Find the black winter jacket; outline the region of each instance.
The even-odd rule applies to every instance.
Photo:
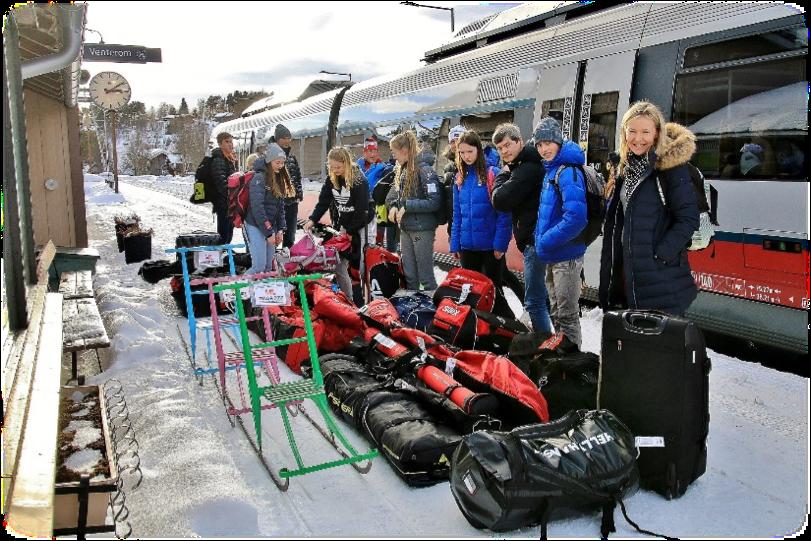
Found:
[[[236,165],[225,157],[220,148],[214,148],[212,152],[211,170],[213,183],[215,188],[215,193],[212,202],[213,206],[212,213],[222,213],[227,212],[228,206],[228,199],[227,180],[230,175],[236,171]]]
[[[370,200],[368,183],[359,168],[353,167],[355,175],[355,182],[348,190],[343,179],[339,177],[340,190],[335,189],[330,179],[326,179],[320,193],[318,201],[309,219],[317,223],[327,211],[332,203],[335,202],[339,217],[337,224],[332,225],[336,227],[343,227],[348,233],[355,234],[362,230],[369,221],[369,204]]]
[[[492,197],[493,207],[499,211],[512,213],[514,235],[518,249],[523,253],[526,247],[534,245],[534,236],[538,213],[541,188],[545,172],[542,159],[533,144],[527,144],[521,151],[514,162],[507,164],[510,171],[504,171],[496,177]]]
[[[691,132],[678,124],[668,123],[665,128],[666,150],[662,156],[656,156],[655,165],[635,189],[625,208],[620,202],[620,194],[624,187],[624,178],[619,177],[607,210],[601,257],[599,299],[602,309],[630,308],[659,310],[676,315],[683,315],[698,293],[690,270],[686,248],[690,244],[692,235],[699,225],[699,211],[688,168],[686,164],[695,151],[695,138]],[[663,179],[661,183],[667,208],[661,203],[659,176]]]

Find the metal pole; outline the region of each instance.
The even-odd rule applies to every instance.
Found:
[[[111,118],[112,140],[113,164],[114,186],[114,191],[116,194],[119,193],[118,165],[117,158],[116,130],[116,112],[111,110]]]

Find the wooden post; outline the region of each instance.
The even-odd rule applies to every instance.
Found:
[[[117,154],[116,131],[116,112],[117,111],[113,110],[110,112],[111,116],[111,121],[113,162],[114,188],[115,193],[119,193],[118,182],[118,171]]]

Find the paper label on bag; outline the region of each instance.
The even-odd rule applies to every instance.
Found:
[[[436,193],[437,191],[437,189],[436,184],[428,184],[427,187],[427,192],[430,193]]]
[[[379,333],[372,338],[378,342],[385,347],[390,349],[396,347],[396,342],[390,338],[380,333]]]
[[[235,302],[235,290],[231,289],[227,289],[220,292],[220,298],[222,302],[231,303]],[[252,293],[250,287],[246,287],[241,289],[241,298],[244,300],[250,300]]]
[[[214,250],[207,250],[205,251],[199,251],[194,253],[194,262],[196,268],[214,268],[222,266],[223,251]]]
[[[665,442],[663,437],[650,437],[637,436],[635,439],[635,445],[637,448],[648,447],[665,447]]]
[[[477,490],[477,487],[472,477],[470,470],[469,469],[463,477],[463,482],[466,488],[471,495],[475,494]]]
[[[258,283],[253,286],[253,304],[256,306],[286,306],[290,304],[290,299],[288,290],[285,282],[273,282],[269,283]]]

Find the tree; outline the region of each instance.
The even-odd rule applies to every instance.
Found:
[[[185,99],[185,97],[181,98],[181,102],[180,106],[178,110],[178,114],[182,115],[186,115],[189,114],[189,110],[188,105]]]
[[[128,143],[126,154],[122,161],[123,169],[130,169],[134,175],[144,174],[148,173],[150,156],[150,147],[148,143],[145,131],[141,126],[131,130],[132,136]]]
[[[205,121],[191,118],[186,121],[178,124],[177,129],[177,137],[175,141],[175,151],[182,156],[183,163],[187,165],[187,170],[193,170],[200,161],[205,153],[210,133],[210,129]]]

